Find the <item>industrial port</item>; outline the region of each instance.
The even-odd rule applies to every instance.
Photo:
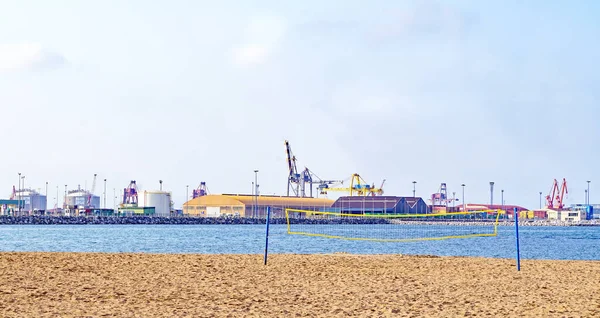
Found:
[[[323,179],[307,167],[302,170],[298,169],[296,157],[292,151],[290,142],[286,140],[284,144],[287,164],[287,188],[284,195],[261,195],[258,183],[253,183],[253,191],[249,194],[237,194],[230,193],[210,194],[206,182],[201,181],[199,186],[192,190],[192,196],[176,210],[171,192],[163,190],[162,180],[160,180],[158,189],[139,190],[136,180],[131,180],[129,184],[120,191],[118,206],[110,208],[106,206],[106,193],[103,199],[95,194],[98,176],[94,173],[91,188],[82,187],[78,185],[76,189],[69,189],[65,186],[62,205],[56,204],[52,207],[48,206],[47,196],[20,183],[14,186],[9,198],[0,200],[0,214],[6,216],[149,216],[162,217],[183,216],[205,218],[223,217],[264,218],[268,206],[272,209],[274,217],[282,217],[286,208],[316,211],[336,211],[348,213],[373,213],[420,214],[433,213],[438,214],[468,211],[501,210],[503,219],[512,219],[516,210],[519,214],[519,218],[527,220],[554,220],[566,222],[577,222],[600,218],[600,214],[593,213],[600,210],[600,206],[587,203],[565,206],[564,199],[568,192],[567,180],[563,178],[560,183],[556,178],[545,198],[545,205],[541,208],[542,196],[540,191],[540,208],[532,210],[521,206],[505,204],[502,196],[500,204],[494,204],[494,182],[490,182],[490,203],[468,203],[456,197],[456,192],[448,193],[447,184],[442,182],[437,190],[426,198],[415,196],[414,190],[411,196],[397,196],[384,194],[385,179],[376,186],[374,182],[368,183],[359,173],[353,173],[346,179]],[[327,198],[329,192],[344,194],[335,200]],[[60,195],[57,188],[56,199]]]

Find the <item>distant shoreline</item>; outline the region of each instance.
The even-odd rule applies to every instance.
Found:
[[[265,224],[265,218],[222,217],[216,218],[177,216],[170,217],[148,216],[79,216],[75,217],[61,216],[0,216],[0,225],[125,225],[248,225]],[[289,221],[293,224],[320,224],[324,225],[347,224],[383,224],[416,225],[426,225],[473,226],[492,225],[494,220],[483,221],[479,220],[405,220],[392,220],[375,218],[365,219],[328,219],[296,218]],[[565,222],[554,220],[523,220],[518,223],[523,226],[600,226],[600,220],[595,220],[576,222]],[[270,224],[287,224],[287,220],[283,218],[272,218]],[[497,226],[514,226],[514,222],[510,220],[500,220]]]

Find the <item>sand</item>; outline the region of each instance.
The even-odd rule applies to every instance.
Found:
[[[522,272],[516,272],[513,260],[445,257],[327,255],[270,255],[268,267],[263,266],[261,255],[175,255],[64,253],[0,253],[0,317],[163,317],[167,316],[188,317],[409,317],[429,316],[448,317],[456,316],[587,317],[600,316],[600,262],[580,261],[522,261]]]

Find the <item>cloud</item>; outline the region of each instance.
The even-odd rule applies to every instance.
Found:
[[[382,40],[392,38],[411,36],[436,35],[453,36],[461,36],[474,21],[473,17],[446,4],[434,1],[423,1],[413,8],[395,12],[390,14],[390,18],[384,17],[373,29],[370,35],[377,39]]]
[[[23,71],[39,70],[59,67],[66,64],[66,60],[62,55],[48,50],[36,43],[18,43],[16,44],[0,44],[0,72]]]
[[[287,29],[286,21],[282,18],[274,16],[263,16],[253,18],[246,27],[243,43],[237,47],[233,49],[233,62],[238,65],[244,66],[260,64],[265,62],[271,56],[285,34]]]

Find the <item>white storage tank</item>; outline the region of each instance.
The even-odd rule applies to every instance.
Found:
[[[19,200],[22,201],[21,211],[41,211],[46,210],[47,200],[46,196],[40,194],[36,191],[32,189],[21,189],[20,191],[16,191],[15,200]]]
[[[145,207],[155,207],[155,216],[170,216],[171,212],[171,195],[169,192],[159,191],[143,191],[138,194],[138,206]]]
[[[79,189],[75,190],[68,191],[67,198],[67,204],[70,206],[86,206],[90,195],[89,191]],[[92,194],[91,201],[91,206],[96,208],[100,208],[100,197]]]

